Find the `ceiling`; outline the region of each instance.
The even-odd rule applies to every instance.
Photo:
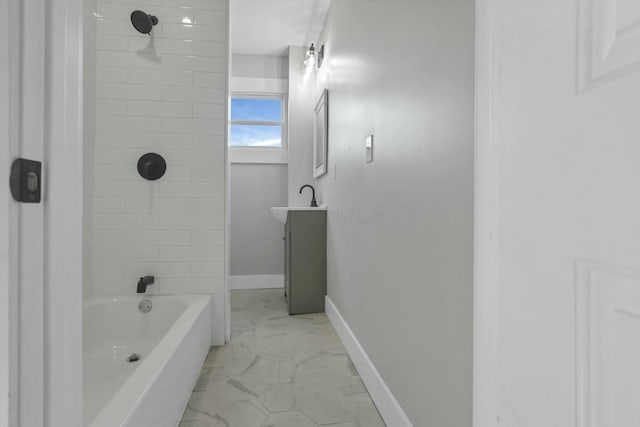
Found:
[[[276,55],[286,55],[288,45],[306,45],[316,42],[322,29],[331,0],[231,0],[231,19],[232,53],[237,54]]]

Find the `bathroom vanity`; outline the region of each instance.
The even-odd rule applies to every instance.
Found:
[[[326,282],[326,236],[327,214],[326,208],[272,208],[273,213],[281,222],[285,222],[284,229],[284,265],[285,289],[290,314],[299,314],[324,312],[325,308]]]

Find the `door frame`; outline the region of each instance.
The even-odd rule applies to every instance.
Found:
[[[82,338],[83,276],[83,141],[82,137],[83,117],[83,15],[84,9],[82,0],[46,0],[47,40],[45,60],[46,68],[46,126],[44,158],[47,166],[46,180],[44,269],[45,287],[45,370],[45,426],[83,426],[82,370],[83,362]]]
[[[497,78],[492,71],[495,59],[499,57],[493,43],[494,0],[476,0],[476,102],[475,135],[474,248],[474,336],[473,377],[473,427],[496,427],[499,423],[499,379],[498,375],[499,303],[499,250],[500,165],[498,141],[493,137],[493,90],[499,86],[494,84]]]
[[[19,426],[35,422],[33,427],[56,426],[82,427],[82,186],[83,176],[82,153],[82,0],[35,0],[27,2],[0,0],[0,155],[0,176],[7,180],[12,160],[21,155],[43,161],[43,205],[27,207],[14,202],[10,196],[7,181],[0,183],[0,326],[0,392],[4,397],[0,402],[0,426]],[[27,17],[35,19],[36,28],[26,28]],[[38,106],[36,115],[25,117],[33,106]],[[36,273],[26,275],[31,267]],[[28,288],[28,296],[20,297]],[[29,253],[35,244],[38,250]],[[33,232],[26,232],[33,225]]]
[[[15,426],[17,421],[17,401],[15,393],[10,392],[16,390],[18,381],[17,370],[18,324],[17,319],[18,311],[16,307],[18,291],[17,282],[17,242],[18,216],[17,207],[13,204],[8,185],[4,182],[0,187],[0,391],[0,395],[9,397],[0,400],[0,426]],[[9,177],[11,162],[17,152],[16,87],[12,84],[16,76],[16,65],[17,53],[16,44],[19,40],[15,33],[16,25],[12,18],[17,8],[7,0],[0,0],[0,176]]]

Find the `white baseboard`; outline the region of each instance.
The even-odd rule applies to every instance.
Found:
[[[230,276],[230,290],[255,289],[267,289],[284,288],[284,275],[247,275],[243,276]]]
[[[413,427],[413,425],[369,358],[350,328],[329,297],[327,295],[326,299],[325,310],[327,315],[353,362],[361,378],[379,411],[383,419],[388,427]]]

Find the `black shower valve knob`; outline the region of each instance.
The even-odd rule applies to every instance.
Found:
[[[147,180],[157,180],[163,176],[164,176],[167,167],[165,159],[160,155],[156,153],[146,153],[138,159],[137,168],[139,175]]]

